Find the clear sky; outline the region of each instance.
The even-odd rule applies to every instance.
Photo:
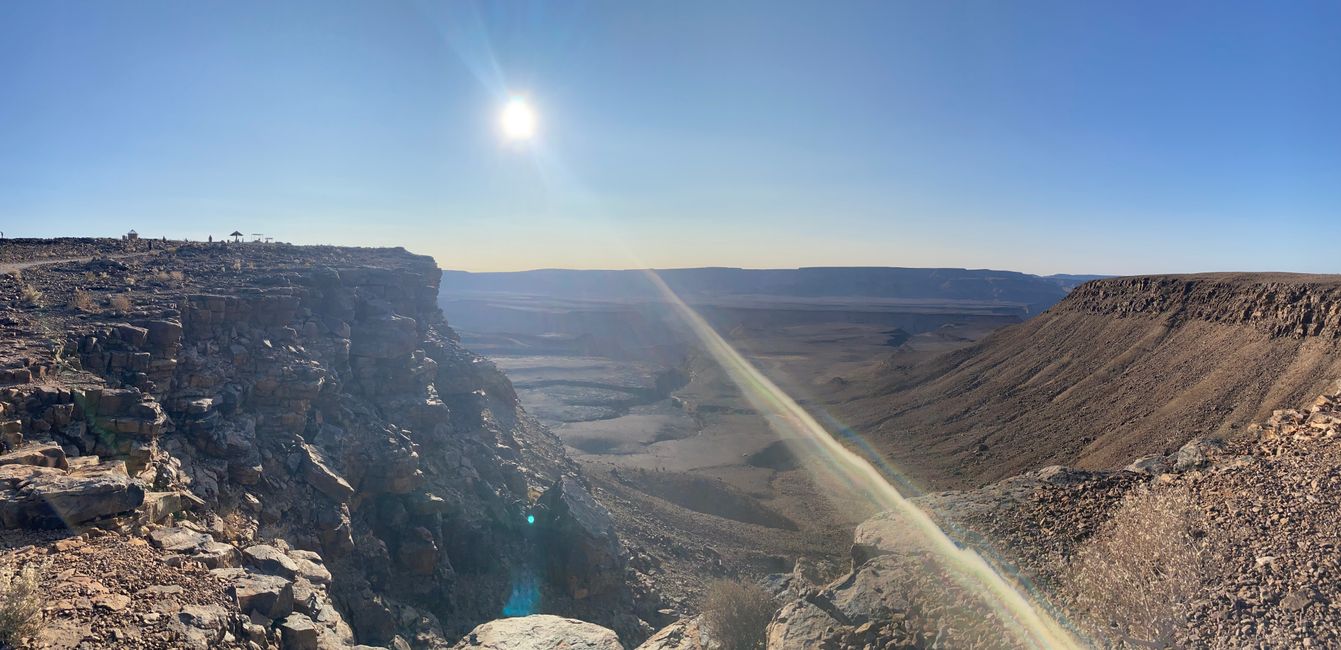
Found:
[[[544,267],[889,265],[994,267],[1042,273],[1120,273],[1233,270],[1341,272],[1341,3],[1104,1],[574,2],[221,1],[107,2],[0,2],[0,227],[8,236],[117,235],[133,227],[145,235],[200,239],[238,229],[297,243],[399,245],[435,256],[445,269],[508,270]],[[500,135],[498,116],[511,96],[525,97],[539,115],[535,139],[511,143]]]

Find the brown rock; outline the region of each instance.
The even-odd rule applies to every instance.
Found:
[[[232,589],[240,610],[245,613],[256,613],[271,619],[277,619],[286,616],[293,611],[294,603],[293,589],[289,580],[276,576],[260,574],[244,574],[235,578]]]
[[[0,455],[0,465],[17,464],[64,469],[69,467],[64,451],[59,446],[52,443],[46,444],[30,445],[8,453]]]
[[[311,619],[300,613],[291,613],[280,622],[278,627],[285,650],[318,650],[318,629]]]

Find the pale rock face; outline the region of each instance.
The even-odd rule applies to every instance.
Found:
[[[522,617],[495,620],[477,627],[453,647],[457,650],[623,650],[618,637],[612,630],[591,623],[549,615],[533,615]]]
[[[694,617],[676,622],[662,629],[639,646],[636,650],[720,650],[722,646],[713,639],[704,625],[701,617]]]
[[[206,533],[179,527],[166,527],[149,532],[149,541],[155,546],[164,550],[179,553],[194,553],[212,541],[212,537]]]

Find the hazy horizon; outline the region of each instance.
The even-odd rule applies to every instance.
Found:
[[[7,236],[118,235],[133,227],[146,236],[203,239],[239,229],[297,243],[400,246],[435,257],[441,266],[482,272],[556,268],[883,266],[1007,269],[1031,273],[1134,274],[1227,270],[1336,271],[1328,250],[1300,242],[1341,236],[1341,77],[1338,4],[1182,3],[1152,10],[1094,3],[676,3],[663,5],[385,2],[97,3],[6,3],[0,14],[0,228]],[[524,135],[499,133],[500,112],[515,97],[535,111]]]

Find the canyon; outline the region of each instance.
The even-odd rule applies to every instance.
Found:
[[[563,441],[614,516],[623,539],[664,571],[657,588],[676,610],[696,609],[705,586],[715,579],[789,571],[799,557],[833,569],[844,563],[852,528],[874,513],[862,497],[804,467],[793,450],[705,350],[673,308],[682,299],[775,381],[804,402],[828,393],[878,360],[894,357],[910,364],[968,344],[995,329],[1018,322],[1062,298],[1073,281],[1008,272],[955,269],[833,269],[757,270],[708,268],[656,271],[665,291],[641,271],[537,271],[517,273],[445,272],[439,303],[466,345],[495,362],[513,381],[523,405]]]
[[[758,582],[781,606],[765,630],[767,648],[1001,647],[1009,623],[908,520],[813,467],[817,459],[771,424],[769,407],[734,379],[670,311],[670,300],[606,274],[601,297],[580,279],[525,291],[497,277],[471,289],[430,259],[404,250],[76,239],[4,241],[0,256],[0,571],[41,575],[43,626],[19,641],[35,647],[476,648],[571,647],[703,650],[723,647],[700,612],[705,588],[717,579]],[[1341,640],[1334,485],[1341,473],[1340,281],[1330,276],[1219,274],[1067,280],[1010,276],[1053,301],[1000,294],[992,272],[970,281],[957,274],[944,301],[911,289],[909,296],[818,295],[814,284],[744,275],[711,292],[701,273],[666,282],[732,346],[853,450],[875,464],[950,536],[1074,634],[1075,645],[1326,646]],[[1166,559],[1158,579],[1133,572],[1144,555]]]
[[[1281,646],[1326,645],[1336,640],[1335,594],[1316,583],[1336,567],[1326,550],[1336,543],[1325,486],[1339,470],[1335,444],[1337,277],[1282,274],[1207,274],[1104,279],[1081,284],[1049,310],[1020,323],[999,325],[947,343],[878,346],[868,332],[865,345],[833,346],[850,323],[830,322],[820,331],[785,325],[771,331],[722,320],[707,307],[704,317],[770,377],[827,419],[832,432],[877,459],[958,542],[976,550],[1054,611],[1066,613],[1080,631],[1075,643],[1229,647],[1255,640]],[[768,628],[768,647],[999,647],[1007,644],[989,610],[971,594],[943,587],[953,572],[935,568],[934,555],[909,534],[910,523],[891,513],[869,515],[857,507],[823,526],[856,526],[851,549],[831,538],[808,549],[807,561],[764,580],[786,602]],[[1134,561],[1111,541],[1121,536],[1137,552],[1198,558],[1171,583],[1122,573]],[[715,643],[700,618],[689,618],[658,633],[647,648],[709,648]],[[636,508],[614,508],[622,521],[651,510],[665,522],[680,504],[665,498],[641,498]],[[1094,576],[1079,558],[1096,556],[1096,547],[1113,557],[1101,572],[1103,589],[1077,596],[1077,583]],[[1115,620],[1097,628],[1085,626],[1113,611],[1157,612],[1170,627],[1152,631],[1150,621]],[[718,528],[738,528],[747,548],[766,548],[780,533],[760,534],[725,515]],[[693,389],[691,384],[672,393],[688,403],[732,394],[731,388]],[[786,446],[765,435],[772,447],[760,455],[774,472],[787,466]],[[1133,520],[1173,542],[1155,547],[1130,533]],[[764,563],[727,565],[749,576],[765,572]],[[613,503],[641,491],[615,488],[602,493]],[[732,451],[719,455],[713,471],[731,464]],[[716,548],[732,548],[729,536],[716,534]],[[532,295],[526,309],[548,310]],[[807,483],[806,491],[834,489]],[[570,297],[559,310],[575,310]]]

